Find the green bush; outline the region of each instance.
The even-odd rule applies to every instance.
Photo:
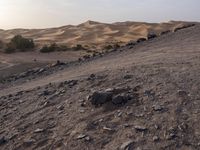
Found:
[[[65,45],[60,45],[58,46],[57,47],[57,51],[65,51],[72,50],[70,48]]]
[[[113,48],[116,49],[120,48],[120,46],[117,42],[116,44],[114,44]]]
[[[15,45],[14,44],[10,42],[11,43],[7,43],[6,46],[6,48],[4,50],[5,53],[12,53],[16,51]]]
[[[113,46],[111,45],[107,45],[103,48],[106,50],[114,49],[113,48]]]
[[[48,53],[56,51],[66,51],[71,49],[65,45],[58,45],[55,43],[54,43],[52,44],[48,46],[49,45],[44,45],[40,50],[41,53]]]
[[[10,42],[6,45],[6,50],[4,51],[10,51],[8,52],[12,51],[13,52],[17,50],[22,51],[26,51],[34,48],[35,46],[35,45],[32,39],[28,39],[21,36],[21,35],[17,35],[13,37]]]
[[[50,46],[44,45],[40,50],[40,52],[44,53],[48,53],[56,51],[58,48],[57,44],[55,43],[51,44]]]
[[[78,44],[74,47],[72,48],[77,51],[82,50],[87,50],[80,44]]]

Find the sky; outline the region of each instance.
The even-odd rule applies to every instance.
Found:
[[[25,28],[43,28],[56,27],[70,24],[75,25],[90,20],[108,23],[116,22],[129,21],[161,22],[164,22],[172,20],[197,21],[200,21],[199,9],[200,5],[200,0],[0,0],[0,29]]]

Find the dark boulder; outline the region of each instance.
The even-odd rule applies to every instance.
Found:
[[[148,40],[152,39],[157,37],[158,36],[154,33],[149,33],[147,36]]]
[[[91,103],[91,104],[96,106],[101,105],[112,100],[112,94],[113,96],[112,92],[99,92],[98,91],[94,92],[90,97],[89,95],[89,99]]]
[[[121,105],[127,103],[129,99],[130,101],[131,97],[132,96],[124,94],[120,94],[115,96],[114,96],[112,100],[112,103],[115,105]]]
[[[4,138],[6,137],[0,137],[0,145],[4,144],[8,141]]]

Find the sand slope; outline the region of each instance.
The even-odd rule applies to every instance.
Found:
[[[76,26],[70,25],[65,26],[56,28],[42,29],[22,29],[4,30],[0,30],[0,40],[7,42],[15,35],[20,34],[24,36],[29,38],[33,38],[39,45],[48,44],[53,42],[71,45],[82,44],[92,46],[100,46],[109,44],[116,43],[122,44],[130,41],[131,40],[135,40],[142,37],[146,37],[149,32],[153,32],[158,34],[163,31],[173,30],[177,27],[183,26],[187,22],[182,22],[172,21],[165,23],[155,23],[133,22],[119,22],[111,24],[102,23],[98,22],[90,21],[86,22]]]

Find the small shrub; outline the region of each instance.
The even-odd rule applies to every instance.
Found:
[[[60,45],[57,47],[57,51],[66,51],[71,49],[65,45]]]
[[[56,51],[56,50],[58,47],[56,43],[54,43],[50,45],[49,48],[50,53],[51,52]]]
[[[114,49],[113,48],[113,46],[111,45],[107,45],[103,48],[106,50]]]
[[[8,43],[7,45],[6,43],[6,48],[4,50],[5,53],[14,53],[16,50],[15,45],[12,43]]]
[[[82,50],[87,50],[80,44],[78,44],[74,47],[72,48],[77,51]]]
[[[26,51],[34,48],[35,46],[35,45],[32,39],[28,39],[21,36],[21,35],[18,35],[14,36],[11,40],[6,46],[6,51],[10,51],[10,50],[14,52],[16,50],[22,51]]]
[[[116,49],[120,48],[120,46],[117,42],[116,44],[114,44],[113,48]]]
[[[43,53],[48,53],[56,51],[66,51],[71,49],[69,48],[65,45],[58,45],[55,43],[54,43],[50,45],[49,46],[45,45],[40,49],[40,52]]]
[[[53,52],[59,49],[58,45],[55,43],[51,44],[50,46],[44,45],[40,50],[40,52],[45,53]]]

